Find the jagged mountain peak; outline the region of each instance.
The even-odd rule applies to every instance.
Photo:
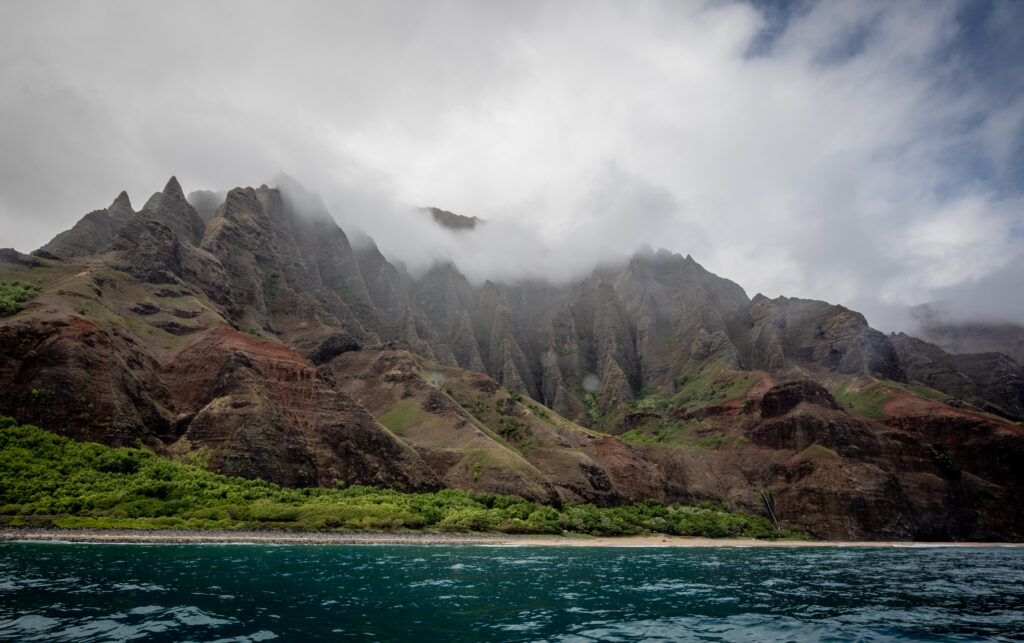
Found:
[[[127,191],[122,191],[107,208],[90,212],[83,217],[70,229],[60,233],[34,253],[44,256],[68,259],[94,254],[109,245],[124,226],[135,215]]]
[[[335,319],[359,320],[342,324],[353,337],[411,338],[429,356],[456,354],[476,365],[478,352],[489,367],[499,368],[499,354],[514,355],[520,382],[532,382],[527,392],[547,402],[541,390],[542,355],[549,347],[550,327],[559,311],[572,310],[576,336],[567,340],[575,345],[573,362],[559,365],[566,386],[576,390],[585,372],[608,372],[607,353],[615,353],[616,369],[626,374],[635,394],[644,386],[668,382],[686,366],[718,355],[733,364],[783,373],[804,373],[819,368],[902,378],[888,339],[871,330],[861,314],[822,302],[785,298],[750,300],[741,287],[706,270],[691,256],[642,245],[628,261],[599,265],[579,283],[565,287],[529,281],[514,285],[490,281],[474,287],[451,262],[440,262],[425,274],[414,278],[395,268],[373,247],[356,252],[319,199],[285,174],[275,178],[280,187],[240,187],[230,190],[207,226],[188,203],[175,176],[169,179],[152,213],[186,242],[197,244],[195,231],[203,227],[202,248],[220,259],[231,279],[252,284],[242,291],[264,292],[286,286],[296,292],[325,286],[339,298],[329,306]],[[275,305],[258,301],[243,308],[256,315],[251,322],[268,326]],[[463,313],[469,311],[477,348],[455,338],[465,326]],[[252,260],[241,265],[233,250],[242,248]],[[827,355],[810,347],[824,341],[831,346]],[[271,285],[264,276],[272,272],[282,277]],[[386,325],[404,320],[404,330]],[[502,380],[501,371],[489,373]]]
[[[154,192],[146,201],[140,211],[152,211],[156,209],[159,203],[162,196],[162,192]]]
[[[491,376],[551,404],[578,389],[585,374],[611,374],[604,380],[616,380],[620,393],[601,399],[624,399],[623,381],[638,395],[642,388],[669,386],[682,373],[714,358],[737,368],[760,369],[783,376],[803,376],[833,372],[879,376],[900,381],[906,377],[890,338],[870,328],[861,313],[824,302],[781,296],[771,300],[760,293],[750,300],[740,285],[709,272],[690,255],[643,245],[629,258],[599,265],[580,281],[561,286],[540,281],[470,283],[454,263],[440,261],[422,275],[412,275],[387,260],[368,237],[353,246],[318,198],[285,174],[274,180],[278,187],[239,187],[208,200],[222,201],[204,229],[201,247],[222,265],[236,292],[263,293],[254,303],[227,296],[229,285],[220,286],[217,302],[235,302],[223,311],[235,323],[256,325],[287,336],[287,326],[269,321],[287,311],[276,302],[315,295],[318,309],[326,328],[335,323],[360,342],[375,338],[403,341],[427,357],[472,368],[483,366]],[[186,243],[193,243],[202,219],[184,197],[177,179],[171,176],[149,213]],[[300,332],[314,344],[320,340],[318,324]],[[574,404],[564,403],[560,408],[571,415]],[[559,352],[556,365],[546,356]],[[238,248],[250,259],[240,261]],[[434,207],[442,217],[451,213]]]
[[[203,237],[206,225],[195,210],[188,202],[176,177],[172,176],[166,184],[151,212],[159,221],[172,229],[179,237],[181,241],[198,246]]]
[[[256,188],[248,187],[237,187],[228,191],[223,208],[225,213],[228,214],[242,210],[253,210],[262,209],[263,205],[257,194]]]
[[[126,191],[121,191],[109,207],[107,208],[108,212],[112,213],[116,211],[119,213],[134,213],[129,196]]]
[[[172,175],[166,183],[162,192],[162,196],[175,198],[184,200],[185,196],[180,184],[175,175]]]

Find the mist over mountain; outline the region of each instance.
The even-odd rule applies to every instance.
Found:
[[[600,261],[628,258],[643,242],[685,256],[757,293],[833,301],[861,311],[876,328],[908,331],[906,307],[952,298],[971,319],[1022,321],[1008,294],[1021,277],[1024,156],[1024,51],[1020,36],[1024,7],[1011,0],[951,3],[733,0],[702,2],[479,3],[438,7],[416,2],[363,3],[179,2],[168,8],[115,0],[98,4],[11,2],[0,29],[0,81],[12,90],[0,95],[0,226],[4,244],[28,252],[78,221],[83,204],[104,204],[125,189],[137,207],[173,172],[190,188],[244,185],[284,168],[320,195],[349,235],[363,228],[388,258],[421,273],[437,258],[453,259],[470,279],[579,279]],[[432,206],[488,221],[473,244],[404,215],[409,209]]]
[[[989,321],[977,320],[973,315],[958,313],[959,301],[948,301],[929,305],[925,304],[912,309],[913,325],[913,334],[939,346],[953,354],[972,353],[999,352],[1005,354],[1024,364],[1024,324],[1005,321],[1000,321],[998,317]],[[1013,307],[1018,302],[1010,301],[1007,306]]]
[[[352,191],[329,190],[323,199],[290,179],[277,176],[272,184],[286,187],[282,192],[303,194],[296,210],[303,211],[304,203],[315,202],[314,210],[328,212],[345,230],[353,230],[355,241],[370,239],[390,261],[403,264],[412,274],[422,275],[439,263],[452,262],[472,282],[479,285],[489,280],[509,283],[527,280],[538,280],[559,284],[580,278],[600,264],[627,261],[632,252],[647,242],[643,230],[627,225],[617,239],[611,239],[604,231],[571,229],[554,238],[544,238],[539,228],[529,224],[530,218],[519,220],[486,220],[486,224],[469,227],[453,227],[439,222],[435,216],[422,216],[421,207],[401,204],[384,193],[370,192],[356,188]],[[451,215],[480,220],[473,212],[459,212]],[[420,204],[429,210],[438,206],[444,204]]]
[[[331,217],[348,232],[355,247],[371,241],[392,263],[399,264],[412,275],[421,276],[438,264],[452,262],[471,283],[541,281],[557,285],[579,280],[599,266],[625,265],[634,254],[646,252],[665,236],[649,221],[657,219],[658,206],[646,203],[655,213],[632,217],[625,209],[595,223],[587,220],[563,229],[565,235],[546,240],[542,230],[514,222],[486,220],[487,226],[465,223],[484,219],[463,213],[454,213],[429,205],[424,207],[401,204],[387,193],[351,183],[328,190],[326,199],[286,174],[279,173],[268,183],[279,187],[296,212]],[[1024,320],[1024,311],[1017,297],[999,297],[986,304],[992,293],[1010,291],[1024,265],[1017,258],[983,282],[955,290],[936,291],[953,296],[942,305],[943,314],[960,321]],[[886,331],[921,332],[911,305],[878,302],[879,293],[861,294],[846,304],[865,311],[870,323]],[[196,207],[208,211],[226,193],[196,191]],[[696,227],[686,238],[696,250],[708,250],[709,237]],[[454,225],[445,224],[437,215],[421,216],[422,211],[442,213],[465,221]]]

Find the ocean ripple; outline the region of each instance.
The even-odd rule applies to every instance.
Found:
[[[386,641],[414,639],[456,641],[761,641],[765,640],[890,641],[911,639],[935,641],[1019,641],[1024,611],[1024,550],[1003,548],[638,549],[558,548],[551,549],[438,546],[209,547],[180,545],[150,547],[0,543],[0,641],[208,641],[323,640]]]

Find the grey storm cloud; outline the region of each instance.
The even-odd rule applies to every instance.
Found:
[[[570,278],[602,261],[628,255],[644,243],[686,254],[753,293],[819,298],[856,307],[883,329],[900,328],[906,306],[962,293],[967,315],[1024,320],[1005,289],[1024,280],[1024,52],[1024,5],[1012,2],[537,2],[24,2],[6,1],[0,32],[0,244],[30,251],[127,188],[137,208],[174,173],[187,190],[259,184],[283,171],[319,195],[346,230],[365,230],[388,256],[418,270],[437,260],[453,260],[474,279]],[[428,204],[489,221],[471,235],[451,234],[410,211]]]

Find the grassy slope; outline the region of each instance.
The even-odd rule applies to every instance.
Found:
[[[30,267],[0,261],[0,301],[13,300],[11,284],[17,282],[32,289],[35,293],[23,302],[35,301],[42,305],[43,315],[77,315],[107,330],[119,327],[127,331],[151,350],[176,352],[189,342],[189,336],[176,335],[159,327],[160,322],[209,327],[223,320],[205,295],[163,285],[142,284],[128,275],[91,257],[67,262],[40,260],[42,266]],[[161,311],[153,314],[139,315],[129,311],[138,304],[150,304]],[[169,311],[177,310],[190,311],[190,318],[181,318]],[[25,304],[18,302],[19,308],[1,315],[17,314]],[[180,296],[161,294],[177,290]],[[191,313],[199,313],[194,319]]]
[[[617,436],[624,441],[645,444],[658,444],[700,449],[713,449],[729,442],[733,439],[718,432],[700,437],[696,435],[698,429],[713,429],[715,420],[674,420],[669,417],[675,411],[686,406],[699,407],[719,405],[732,400],[742,400],[753,385],[760,381],[764,374],[759,372],[729,370],[719,363],[712,363],[699,370],[682,376],[678,379],[676,391],[671,397],[658,393],[645,395],[632,403],[631,412],[657,413],[660,417],[652,418],[643,425]]]
[[[865,387],[854,387],[854,378],[848,377],[833,392],[833,396],[841,405],[850,410],[871,419],[878,420],[884,420],[887,416],[884,410],[884,406],[892,397],[893,391],[897,389],[926,400],[940,404],[945,404],[950,397],[929,387],[909,385],[889,380],[871,380],[871,384]]]
[[[833,393],[834,397],[839,404],[854,412],[870,419],[879,420],[884,420],[887,416],[883,409],[884,405],[892,396],[891,388],[881,382],[877,382],[861,390],[853,389],[850,386],[853,378],[848,378]]]
[[[779,536],[764,517],[729,512],[712,504],[692,507],[649,501],[625,507],[597,508],[592,505],[567,504],[559,509],[529,503],[514,497],[450,490],[427,494],[406,494],[365,487],[341,489],[286,489],[264,481],[225,477],[191,466],[167,460],[140,449],[114,449],[91,443],[78,443],[32,426],[21,426],[9,418],[0,418],[0,520],[9,524],[50,524],[62,527],[231,529],[262,528],[310,530],[368,530],[489,531],[548,534],[566,531],[602,535],[622,535],[649,532],[712,537],[737,536],[771,538]]]

